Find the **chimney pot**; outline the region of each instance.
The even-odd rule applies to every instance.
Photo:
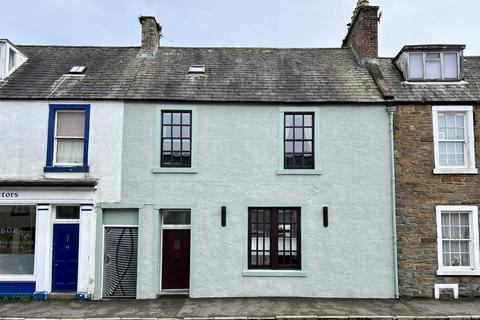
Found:
[[[142,30],[141,39],[141,50],[147,53],[154,54],[160,45],[161,32],[162,28],[156,21],[155,17],[151,16],[140,16],[139,19],[141,26]]]

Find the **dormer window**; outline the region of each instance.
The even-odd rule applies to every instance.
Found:
[[[459,80],[459,56],[457,52],[409,52],[408,75],[408,80]]]
[[[16,48],[7,40],[0,40],[0,80],[3,80],[11,74],[27,60],[27,57],[23,54]]]
[[[394,60],[395,63],[402,73],[406,81],[411,82],[446,82],[459,81],[463,79],[463,55],[464,45],[411,45],[404,47]]]

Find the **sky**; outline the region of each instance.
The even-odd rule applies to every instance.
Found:
[[[344,36],[357,0],[16,0],[2,2],[2,16],[0,20],[0,38],[7,38],[15,44],[136,46],[140,45],[140,25],[137,18],[141,15],[155,16],[164,29],[161,44],[167,46],[182,46],[275,47],[339,47]],[[405,44],[431,44],[436,43],[467,44],[466,55],[480,55],[480,25],[478,21],[480,0],[370,0],[370,5],[379,5],[382,12],[379,45],[380,56],[395,56]]]

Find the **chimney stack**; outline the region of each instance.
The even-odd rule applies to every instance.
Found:
[[[357,0],[357,5],[353,13],[352,20],[349,26],[347,34],[342,44],[342,47],[352,47],[355,51],[362,65],[378,58],[378,25],[379,21],[378,14],[379,6],[370,6],[370,5],[368,0]]]
[[[151,16],[140,16],[139,19],[142,27],[141,46],[142,51],[150,54],[154,54],[160,45],[161,32],[162,28],[156,21],[155,17]]]

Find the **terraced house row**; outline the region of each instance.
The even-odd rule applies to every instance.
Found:
[[[290,49],[260,48],[189,48],[160,46],[161,28],[153,17],[141,16],[141,47],[93,47],[17,45],[6,39],[0,42],[0,296],[29,295],[42,300],[60,294],[88,300],[118,297],[149,299],[165,294],[182,293],[195,297],[232,297],[277,296],[367,298],[428,297],[447,293],[463,296],[480,296],[480,261],[478,207],[480,200],[478,164],[480,89],[480,57],[464,57],[464,45],[407,45],[393,58],[378,57],[378,7],[359,0],[341,47]]]

